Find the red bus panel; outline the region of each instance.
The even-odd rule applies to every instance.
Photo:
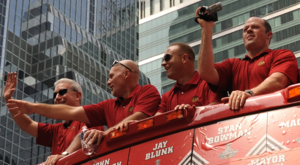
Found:
[[[128,165],[144,165],[149,164],[156,165],[179,164],[182,162],[190,162],[191,158],[188,156],[191,152],[192,148],[192,143],[193,139],[194,129],[188,130],[163,137],[144,143],[131,147]]]

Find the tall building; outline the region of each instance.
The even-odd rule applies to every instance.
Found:
[[[282,48],[292,50],[296,57],[300,56],[300,0],[275,0],[271,1],[265,0],[201,0],[188,0],[175,6],[152,15],[148,15],[139,21],[139,62],[140,68],[149,78],[151,83],[159,89],[161,95],[174,86],[174,81],[167,78],[165,70],[161,67],[162,57],[169,44],[179,42],[183,42],[188,44],[195,50],[197,60],[201,40],[201,27],[194,21],[196,9],[200,6],[209,6],[220,1],[223,5],[223,9],[218,12],[218,20],[213,29],[213,43],[214,59],[216,63],[232,57],[241,58],[246,54],[246,50],[243,45],[242,34],[243,25],[247,19],[254,16],[266,19],[272,26],[273,35],[270,46],[271,49],[278,49]],[[140,14],[148,10],[149,6],[140,9]],[[300,58],[297,58],[299,66]]]
[[[186,1],[190,1],[188,0],[139,0],[141,6],[139,11],[140,13],[140,19],[142,19],[150,16],[161,12],[170,8],[178,5]]]
[[[96,103],[113,97],[110,93],[110,89],[106,84],[111,65],[114,60],[129,59],[136,61],[138,60],[138,32],[136,31],[138,23],[138,8],[136,0],[103,0],[99,1],[95,0],[0,0],[0,89],[1,93],[0,120],[0,165],[17,164],[35,164],[43,162],[51,153],[51,148],[35,145],[35,138],[20,130],[13,120],[8,111],[3,98],[2,93],[6,78],[7,72],[17,72],[18,76],[17,88],[14,94],[14,98],[32,102],[53,103],[53,98],[54,82],[59,79],[64,77],[72,79],[80,83],[83,89],[83,94],[82,105]],[[46,123],[56,123],[61,121],[46,118],[37,114],[33,114],[29,117],[36,121]],[[142,85],[148,84],[149,80],[141,73],[139,84]]]

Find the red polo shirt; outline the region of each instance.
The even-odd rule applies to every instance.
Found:
[[[207,105],[213,102],[221,102],[220,99],[226,95],[220,93],[218,94],[211,91],[207,83],[202,79],[200,77],[197,71],[196,70],[191,80],[186,84],[184,86],[180,87],[177,82],[175,84],[173,88],[169,91],[164,94],[163,94],[161,102],[158,112],[162,112],[161,113],[169,111],[174,109],[176,105],[187,104],[199,106],[202,106]]]
[[[235,90],[239,90],[243,91],[244,90],[251,89],[257,86],[273,73],[278,72],[285,74],[293,83],[297,82],[298,67],[297,62],[295,56],[291,51],[283,49],[273,50],[269,49],[258,55],[256,55],[252,60],[247,54],[244,59],[233,58],[225,60],[221,63],[217,63],[214,65],[219,75],[219,84],[218,91],[230,90],[230,92]]]
[[[63,123],[51,124],[38,123],[38,138],[36,138],[36,143],[43,146],[52,147],[52,155],[56,154],[60,154],[65,151],[78,133],[80,133],[82,126],[85,126],[85,124],[81,122],[75,121],[73,121],[69,127],[65,126],[64,125]],[[104,130],[103,128],[102,126],[102,130]]]
[[[89,126],[107,125],[109,128],[113,126],[122,121],[122,120],[136,112],[142,112],[150,116],[152,116],[156,113],[158,106],[160,102],[160,95],[156,88],[152,85],[146,85],[142,87],[138,84],[128,97],[124,100],[118,99],[120,98],[111,99],[100,102],[96,104],[84,106],[83,107],[88,118],[91,124]]]

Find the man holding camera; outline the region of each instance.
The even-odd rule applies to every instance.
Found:
[[[230,97],[222,98],[222,102],[229,102],[230,109],[234,110],[238,110],[243,107],[247,98],[253,96],[274,92],[284,88],[293,83],[297,83],[297,74],[298,68],[296,59],[294,55],[291,51],[282,49],[274,50],[269,49],[269,45],[273,34],[270,25],[266,20],[256,17],[251,17],[245,22],[243,30],[243,37],[244,45],[247,51],[247,55],[243,59],[233,58],[224,60],[223,62],[214,64],[214,59],[212,42],[213,26],[216,24],[212,21],[206,21],[199,18],[199,11],[201,7],[196,10],[196,20],[202,28],[202,35],[201,44],[199,52],[198,67],[200,77],[210,83],[211,88],[219,92],[228,90],[231,94]]]

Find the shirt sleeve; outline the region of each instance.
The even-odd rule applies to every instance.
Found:
[[[37,144],[49,147],[52,147],[52,140],[54,137],[55,132],[58,132],[59,126],[58,124],[52,125],[54,124],[50,124],[38,123],[38,137],[36,138],[36,142]]]
[[[159,104],[161,100],[160,95],[156,88],[152,85],[146,85],[142,87],[140,93],[141,93],[137,100],[134,110],[134,113],[139,111],[144,113],[150,116],[153,116],[157,111]]]
[[[164,94],[163,94],[160,105],[159,105],[158,109],[157,113],[158,112],[162,113],[167,112],[167,99],[168,101],[167,93],[170,93],[168,92]]]
[[[274,73],[277,72],[279,72],[285,74],[293,83],[297,83],[298,71],[298,66],[297,61],[294,54],[290,51],[285,49],[279,49],[281,50],[277,50],[276,53],[272,54],[274,55],[273,61],[271,65],[271,70],[270,68],[269,76]]]
[[[100,102],[96,104],[89,105],[83,106],[83,107],[88,118],[90,122],[91,123],[86,125],[89,127],[94,127],[98,126],[107,125],[105,110],[106,104],[108,104],[109,99],[104,101]]]
[[[215,92],[227,91],[228,88],[231,80],[232,80],[232,68],[231,61],[229,61],[234,59],[228,59],[222,62],[223,63],[218,63],[214,64],[214,66],[218,73],[219,77],[219,85],[217,86],[215,86],[211,84],[209,84],[209,87]]]

